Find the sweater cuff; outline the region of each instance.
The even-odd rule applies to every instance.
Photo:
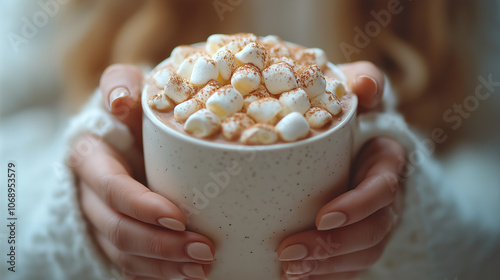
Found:
[[[65,135],[66,142],[69,148],[74,147],[78,138],[84,134],[91,134],[105,141],[123,155],[127,154],[130,149],[133,145],[134,140],[132,135],[127,126],[121,122],[106,110],[103,104],[100,91],[96,90],[88,102],[83,108],[81,112],[71,120]],[[67,152],[67,157],[70,155]]]

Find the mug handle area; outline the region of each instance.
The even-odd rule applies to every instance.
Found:
[[[393,113],[366,113],[368,114],[357,115],[356,126],[353,133],[354,142],[352,152],[353,159],[357,155],[365,143],[371,139],[377,137],[388,137],[400,143],[405,149],[407,154],[415,149],[417,141],[415,134],[411,132],[406,123],[401,116]]]

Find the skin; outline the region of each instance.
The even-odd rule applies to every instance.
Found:
[[[209,239],[199,234],[184,230],[185,220],[180,210],[165,198],[151,191],[140,182],[144,175],[143,162],[132,166],[108,144],[95,138],[94,149],[74,170],[78,178],[80,203],[84,214],[89,221],[91,234],[104,254],[130,279],[197,279],[187,275],[186,271],[198,271],[208,276],[210,260],[198,260],[188,256],[186,246],[192,242],[200,242],[209,246],[211,254],[215,254],[215,248]],[[317,227],[323,215],[338,210],[347,216],[346,221],[337,228],[325,230],[310,230],[287,237],[277,248],[278,256],[290,245],[301,244],[307,247],[307,255],[299,260],[282,261],[283,279],[351,279],[359,272],[371,267],[382,254],[391,231],[397,223],[401,210],[401,187],[397,178],[405,156],[404,149],[395,141],[377,137],[366,144],[355,160],[351,177],[351,190],[334,199],[322,207],[316,218]],[[103,73],[100,86],[104,104],[109,111],[129,127],[135,138],[136,148],[140,153],[142,144],[140,96],[141,92],[142,72],[131,65],[112,65]],[[368,62],[357,62],[340,66],[348,78],[348,84],[359,99],[360,112],[372,110],[380,104],[384,87],[384,77],[377,67]],[[178,221],[170,228],[161,225],[158,219],[164,217]],[[332,250],[324,250],[320,254],[318,248],[326,243],[332,246]],[[88,141],[90,135],[82,136],[79,141]]]

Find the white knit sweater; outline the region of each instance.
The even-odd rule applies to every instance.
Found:
[[[32,246],[22,246],[26,251],[21,252],[23,261],[35,266],[26,275],[26,279],[36,278],[51,279],[119,279],[119,272],[111,266],[99,252],[87,232],[87,226],[78,205],[76,188],[72,174],[68,168],[62,164],[56,166],[59,179],[59,184],[51,190],[46,202],[48,206],[45,210],[45,219],[39,227],[43,228],[29,240]],[[432,180],[424,171],[423,166],[419,166],[414,174],[408,178],[405,184],[405,204],[402,222],[397,229],[393,231],[391,239],[386,248],[385,252],[378,263],[367,272],[359,276],[359,279],[430,279],[431,272],[427,247],[427,240],[420,212],[420,193],[430,194],[426,189],[431,189]],[[125,155],[133,143],[132,137],[126,127],[105,111],[97,91],[82,112],[74,118],[66,133],[68,149],[79,134],[89,132],[101,137]],[[397,134],[401,134],[415,141],[417,139],[407,128],[403,121],[399,121],[391,128]],[[431,160],[427,157],[425,166],[433,165]],[[392,99],[388,98],[385,104],[394,103]],[[386,111],[392,111],[391,106],[387,106]],[[390,117],[397,117],[396,113],[392,112]]]

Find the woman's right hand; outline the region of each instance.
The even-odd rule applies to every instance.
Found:
[[[75,146],[84,146],[92,148],[74,169],[78,179],[80,203],[83,213],[89,222],[90,231],[100,249],[111,261],[119,267],[125,276],[135,279],[195,279],[206,278],[214,253],[214,246],[208,238],[196,233],[185,231],[185,219],[179,208],[162,196],[149,190],[146,186],[134,179],[134,175],[144,173],[143,167],[133,170],[123,157],[102,139],[89,135],[81,136]],[[140,110],[139,101],[142,73],[136,68],[125,65],[113,65],[106,70],[101,80],[101,87],[106,106],[115,116],[125,111],[117,109],[116,103],[125,106],[129,114],[120,119],[134,132],[138,131],[136,125],[140,125],[140,120],[134,119],[134,110]],[[126,94],[116,98],[116,92],[125,90],[129,92]],[[128,82],[122,83],[125,80],[112,77],[129,77]],[[139,75],[130,80],[131,75]],[[134,133],[136,137],[141,136]]]

